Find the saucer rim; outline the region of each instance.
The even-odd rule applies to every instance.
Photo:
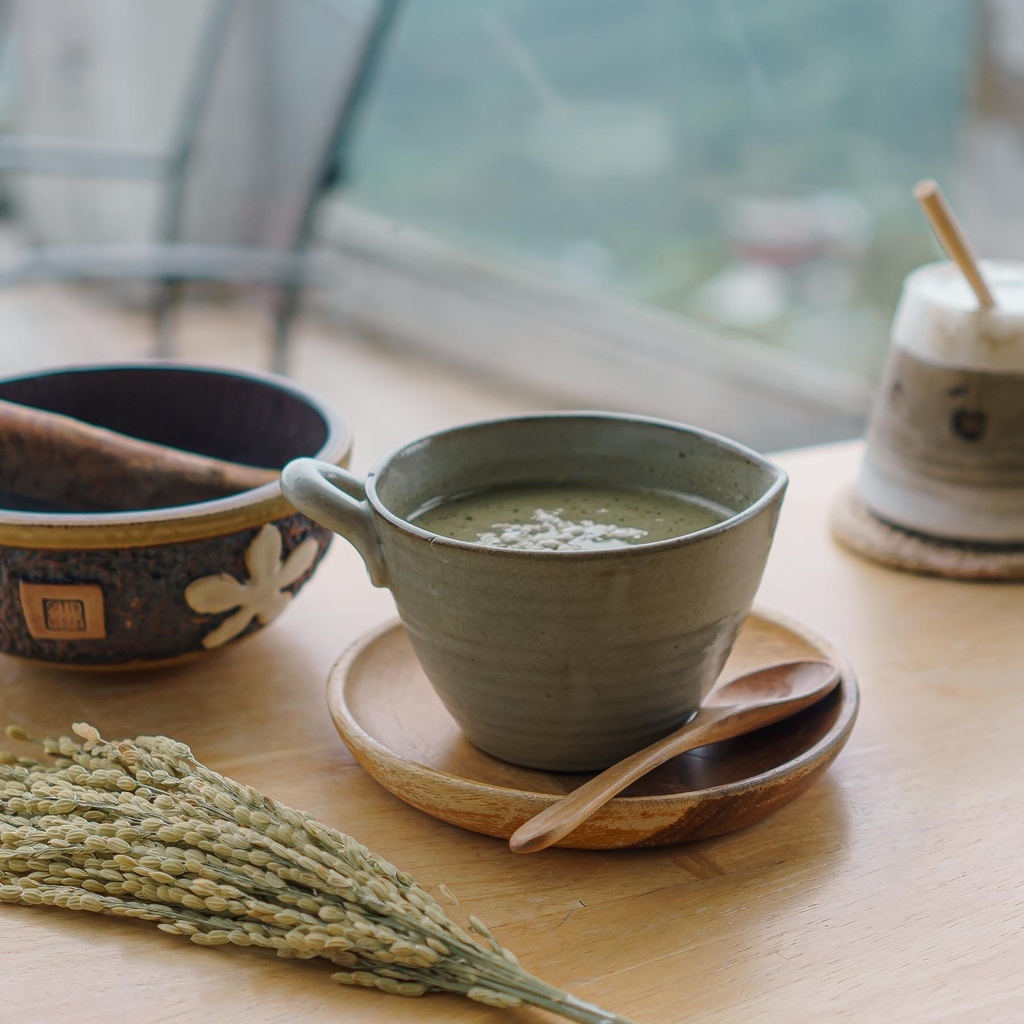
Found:
[[[747,617],[760,619],[787,630],[816,648],[840,670],[840,704],[834,721],[824,736],[796,756],[764,772],[728,783],[703,789],[634,796],[617,796],[607,805],[639,810],[644,808],[661,809],[669,805],[683,813],[688,806],[716,799],[742,796],[753,790],[780,780],[783,775],[790,784],[804,772],[820,768],[822,759],[831,751],[835,757],[844,745],[855,723],[860,707],[860,690],[850,662],[833,644],[792,617],[756,606]],[[563,794],[504,786],[451,773],[406,756],[385,745],[365,729],[350,711],[344,692],[351,669],[360,655],[388,634],[405,628],[397,616],[363,633],[344,650],[330,670],[326,695],[329,713],[339,734],[355,758],[382,787],[376,772],[369,772],[359,752],[348,742],[347,731],[355,735],[378,759],[402,766],[413,764],[422,772],[450,788],[465,790],[475,795],[488,794],[501,798],[506,794],[535,802],[539,808],[555,803]],[[514,766],[523,770],[549,776],[571,774]],[[501,764],[500,759],[479,750],[482,756]],[[582,779],[596,773],[580,773]]]

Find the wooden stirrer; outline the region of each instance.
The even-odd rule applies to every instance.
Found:
[[[914,195],[924,211],[932,228],[950,259],[957,265],[977,297],[980,309],[993,309],[996,305],[995,300],[980,270],[978,262],[964,234],[934,179],[924,179],[915,186]]]

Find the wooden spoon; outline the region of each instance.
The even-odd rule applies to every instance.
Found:
[[[64,509],[96,511],[154,508],[199,502],[254,488],[278,478],[278,470],[234,463],[129,436],[64,415],[0,399],[0,489],[12,495]]]
[[[673,757],[704,745],[735,737],[783,720],[823,698],[839,683],[840,675],[836,667],[827,661],[804,660],[778,664],[758,669],[715,689],[690,721],[675,732],[608,768],[527,821],[510,837],[509,844],[513,851],[527,853],[545,849],[569,833],[630,784]]]

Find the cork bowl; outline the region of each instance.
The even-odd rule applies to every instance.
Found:
[[[0,652],[39,662],[78,669],[158,666],[219,650],[259,630],[279,614],[316,569],[332,535],[294,510],[283,496],[273,472],[268,483],[222,497],[162,507],[95,512],[53,510],[11,493],[9,481],[0,480]],[[352,446],[349,425],[315,396],[287,380],[263,374],[176,363],[150,362],[66,368],[0,380],[0,399],[45,410],[134,437],[231,462],[277,470],[294,457],[309,455],[345,466]]]

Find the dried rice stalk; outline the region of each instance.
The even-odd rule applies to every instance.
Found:
[[[109,743],[89,724],[73,726],[82,743],[66,737],[41,743],[52,764],[0,752],[0,902],[50,905],[155,921],[160,929],[203,945],[255,945],[274,949],[279,957],[323,958],[343,968],[332,979],[406,996],[447,990],[499,1008],[531,1004],[582,1024],[630,1024],[623,1018],[594,1007],[529,975],[474,917],[470,926],[489,940],[486,949],[446,915],[437,902],[410,877],[342,833],[215,772],[195,760],[188,746],[161,736]],[[24,731],[10,727],[8,736],[27,741]]]

